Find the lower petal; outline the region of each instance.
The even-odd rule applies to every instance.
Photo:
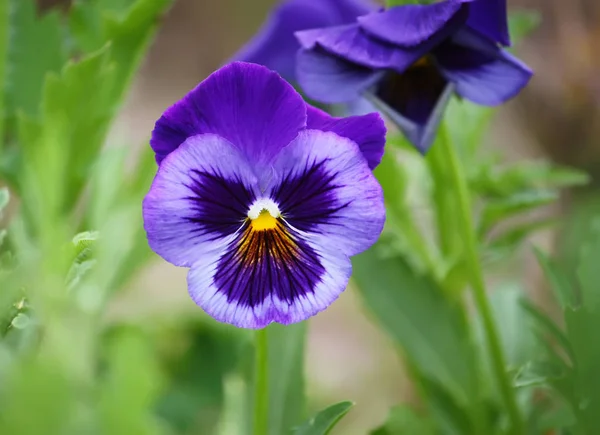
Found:
[[[495,106],[503,103],[517,95],[528,83],[534,73],[525,64],[498,46],[472,31],[465,30],[458,33],[452,40],[436,49],[434,54],[443,75],[456,86],[456,92],[461,96],[477,104],[488,106]]]
[[[380,163],[384,151],[386,128],[384,122],[378,113],[372,113],[360,116],[350,116],[343,118],[337,118],[331,116],[325,112],[311,106],[307,106],[307,128],[324,131],[330,131],[335,133],[342,137],[348,138],[357,144],[368,163],[370,168],[373,169]]]
[[[288,324],[305,320],[328,307],[346,287],[351,273],[351,265],[348,257],[316,248],[280,221],[277,230],[253,231],[249,226],[224,250],[214,253],[193,266],[188,275],[188,289],[193,300],[216,320],[245,328],[262,328],[273,322]]]

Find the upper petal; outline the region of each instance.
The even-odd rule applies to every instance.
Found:
[[[329,53],[350,62],[373,69],[391,69],[402,72],[431,49],[430,44],[423,44],[419,46],[403,47],[373,38],[363,31],[357,23],[346,25],[302,31],[295,33],[303,49],[314,49],[320,47]]]
[[[518,94],[522,88],[526,86],[534,73],[522,62],[484,37],[472,31],[465,29],[455,35],[452,40],[444,44],[435,50],[434,54],[442,73],[447,79],[455,84],[457,93],[463,97],[477,104],[492,106],[501,104]]]
[[[284,80],[276,73],[260,65],[240,62],[234,62],[214,72],[181,100],[168,109],[156,123],[150,142],[159,163],[189,137],[199,134],[212,133],[217,134],[226,139],[236,147],[252,162],[258,165],[269,161],[284,147],[293,140],[306,123],[306,106],[301,96]]]
[[[307,128],[324,131],[331,131],[342,137],[346,137],[358,145],[370,168],[373,169],[379,164],[383,155],[385,143],[386,128],[383,120],[378,113],[372,113],[360,116],[352,116],[340,118],[334,117],[319,109],[308,105],[307,120]]]
[[[315,130],[305,130],[287,147],[282,151],[273,165],[275,174],[269,196],[278,203],[283,217],[288,224],[302,233],[313,246],[330,247],[348,256],[355,255],[369,248],[378,238],[382,230],[385,219],[382,190],[374,176],[356,143],[334,133]]]
[[[364,91],[373,85],[386,73],[384,72],[361,66],[315,48],[311,50],[302,50],[298,51],[297,72],[298,81],[305,94],[314,100],[326,103],[335,103],[348,102],[358,99]]]
[[[144,227],[146,231],[150,247],[166,260],[178,266],[190,266],[208,252],[221,247],[232,238],[247,216],[248,209],[256,197],[255,190],[258,181],[249,169],[248,163],[236,147],[221,137],[211,134],[190,137],[165,159],[159,168],[151,187],[143,202]]]
[[[506,0],[475,0],[470,6],[470,11],[467,23],[471,28],[479,32],[493,41],[509,47],[511,44],[508,26],[507,9],[507,4]]]
[[[390,43],[408,47],[420,44],[437,35],[438,40],[447,36],[465,22],[467,18],[467,10],[463,4],[472,0],[451,0],[425,5],[406,5],[391,8],[382,12],[369,14],[358,18],[359,26],[367,33],[377,38]]]
[[[265,23],[258,32],[239,52],[234,55],[233,59],[265,65],[269,68],[276,71],[288,80],[293,80],[295,76],[296,51],[301,47],[294,36],[294,32],[307,29],[332,26],[352,22],[356,17],[370,12],[374,7],[370,2],[359,0],[288,0],[282,2],[271,11]]]

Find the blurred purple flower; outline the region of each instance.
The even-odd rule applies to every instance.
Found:
[[[346,287],[351,273],[350,257],[369,248],[379,238],[385,219],[382,190],[371,171],[381,160],[385,141],[385,125],[378,114],[338,119],[307,105],[296,91],[276,73],[256,64],[236,62],[217,70],[181,100],[167,110],[157,122],[150,141],[160,167],[143,204],[144,225],[151,249],[174,265],[191,268],[188,275],[188,289],[193,300],[215,319],[241,327],[261,328],[272,322],[287,324],[301,321],[328,307]]]
[[[422,152],[426,152],[431,145],[448,101],[453,93],[480,105],[491,106],[499,105],[516,95],[530,80],[532,72],[526,65],[499,47],[498,43],[508,43],[505,15],[495,16],[506,9],[498,0],[449,0],[428,5],[406,5],[358,17],[354,23],[343,25],[297,32],[297,37],[302,46],[297,59],[297,80],[308,97],[324,103],[341,103],[353,101],[364,95],[401,128],[408,139]],[[478,31],[477,27],[484,27],[486,36]]]
[[[272,10],[265,23],[259,31],[232,59],[236,60],[255,63],[263,65],[277,72],[288,81],[295,81],[295,72],[296,54],[300,46],[294,35],[295,31],[340,25],[354,22],[357,17],[377,10],[376,6],[368,0],[284,0]]]

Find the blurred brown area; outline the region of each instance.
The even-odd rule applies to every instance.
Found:
[[[600,179],[600,2],[596,0],[509,0],[509,8],[525,7],[539,10],[543,16],[543,25],[518,48],[519,56],[535,69],[536,74],[528,89],[514,101],[501,108],[489,141],[490,146],[504,150],[511,159],[548,156],[557,161],[587,169],[596,179]],[[178,0],[165,18],[157,38],[144,64],[113,134],[114,140],[123,143],[144,144],[162,111],[222,64],[256,31],[275,0]],[[350,435],[362,435],[382,421],[389,407],[400,401],[410,400],[410,388],[393,345],[365,317],[351,287],[331,308],[311,321],[307,363],[310,395],[317,405],[326,405],[336,400],[348,399],[357,401],[357,406],[336,433]],[[159,262],[145,272],[132,292],[128,293],[115,309],[143,304],[142,310],[153,312],[179,307],[198,311],[187,295],[184,270]],[[529,283],[541,282],[539,271],[531,258],[519,265]],[[535,243],[545,248],[552,245],[552,234],[541,234]],[[57,0],[43,0],[44,7],[61,2]],[[565,200],[562,207],[568,209],[570,201]]]

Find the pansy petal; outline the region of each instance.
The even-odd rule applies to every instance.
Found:
[[[301,87],[308,97],[324,103],[340,103],[352,101],[358,99],[364,90],[368,89],[384,75],[384,71],[378,71],[349,62],[315,48],[314,50],[300,50],[297,59],[297,78]]]
[[[366,159],[371,169],[374,169],[380,162],[384,152],[386,128],[383,120],[378,113],[372,113],[360,116],[352,116],[341,118],[333,117],[321,110],[308,105],[307,116],[307,128],[324,131],[331,131],[342,137],[346,137],[356,143],[359,147],[361,152]]]
[[[371,95],[370,98],[374,105],[396,125],[402,132],[408,141],[411,142],[423,155],[427,152],[435,140],[436,134],[444,114],[446,108],[454,92],[454,85],[448,84],[433,106],[429,115],[424,119],[419,120],[411,119],[403,115],[380,99],[378,96]]]
[[[469,10],[462,4],[472,0],[451,0],[425,5],[405,5],[391,8],[385,11],[367,15],[357,18],[361,28],[370,35],[386,42],[407,47],[418,45],[435,36],[438,41],[450,34],[466,21]]]
[[[328,307],[346,288],[351,272],[351,264],[348,258],[340,253],[311,247],[307,241],[301,240],[298,236],[296,240],[297,258],[291,261],[285,252],[272,248],[254,251],[254,265],[252,266],[236,257],[236,246],[229,247],[234,250],[224,255],[214,252],[212,256],[192,267],[188,275],[188,287],[190,295],[195,302],[216,320],[240,327],[256,329],[264,327],[273,322],[288,324],[303,321]]]
[[[534,73],[525,64],[507,52],[485,38],[471,31],[461,31],[449,42],[439,47],[434,54],[443,75],[455,84],[457,93],[463,97],[477,104],[489,106],[493,106],[501,104],[518,94],[527,84]]]
[[[178,266],[189,266],[194,263],[206,252],[223,246],[234,236],[247,216],[248,209],[256,197],[253,188],[257,182],[256,178],[248,169],[248,164],[238,150],[230,143],[217,135],[207,134],[190,137],[165,159],[159,169],[150,189],[143,202],[144,227],[146,231],[150,247],[166,260]]]
[[[372,38],[363,31],[357,23],[353,24],[296,32],[297,37],[303,49],[314,49],[318,47],[347,61],[370,68],[385,69],[391,69],[401,72],[406,69],[429,51],[431,46],[427,44],[411,47],[402,47]]]
[[[305,130],[287,147],[283,149],[273,165],[275,175],[269,197],[277,203],[284,219],[291,227],[301,232],[313,246],[331,246],[348,256],[355,255],[369,248],[378,238],[382,230],[385,219],[382,190],[355,142],[333,133],[316,130]]]
[[[306,108],[302,97],[284,80],[276,73],[260,65],[240,62],[235,62],[220,69],[212,74],[181,100],[167,110],[157,122],[150,141],[159,163],[189,137],[199,134],[214,133],[228,140],[252,161],[258,164],[266,163],[291,141],[306,124]]]
[[[289,0],[281,3],[273,9],[264,25],[252,40],[235,55],[233,59],[265,65],[270,69],[276,71],[288,80],[295,79],[295,68],[296,52],[300,47],[298,42],[294,36],[295,31],[343,24],[336,6],[331,2],[319,0]]]
[[[467,25],[493,41],[509,47],[511,43],[508,26],[507,9],[507,0],[474,0],[470,6],[470,11]]]

